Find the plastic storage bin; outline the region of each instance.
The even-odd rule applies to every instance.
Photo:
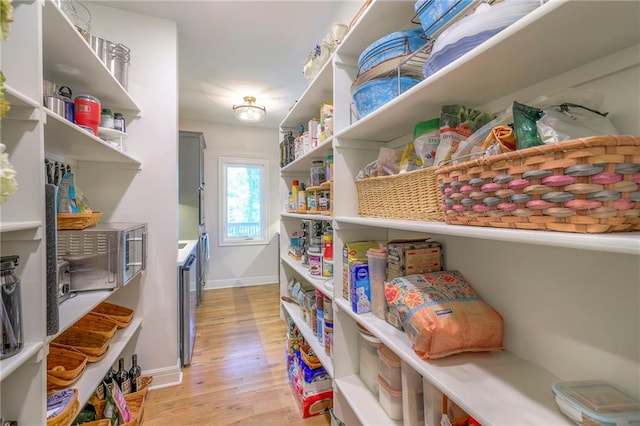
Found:
[[[369,269],[370,286],[372,303],[372,313],[381,319],[385,319],[387,310],[384,289],[384,283],[386,276],[387,255],[385,247],[381,247],[377,248],[371,248],[367,250],[368,263]]]
[[[421,375],[403,361],[401,361],[402,387],[403,421],[403,426],[425,426],[423,396],[423,379]]]
[[[392,389],[401,389],[402,385],[401,372],[401,362],[399,357],[387,347],[383,344],[378,347],[378,356],[380,360],[379,365],[380,374]]]
[[[390,386],[388,382],[380,375],[378,375],[377,380],[379,387],[379,403],[389,416],[391,418],[395,420],[400,420],[403,418],[402,389],[396,389]]]
[[[605,381],[592,380],[587,381],[560,382],[552,384],[552,389],[561,412],[569,417],[579,425],[602,425],[606,426],[619,425],[628,425],[635,426],[640,425],[640,400],[637,396],[633,396]]]
[[[360,332],[360,339],[359,358],[360,372],[359,374],[361,379],[367,387],[374,395],[378,395],[378,384],[377,379],[379,372],[379,361],[377,349],[382,344],[378,339]]]
[[[424,415],[425,426],[439,426],[441,422],[442,400],[442,394],[427,378],[423,378],[423,393]]]

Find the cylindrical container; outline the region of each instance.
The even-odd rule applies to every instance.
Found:
[[[75,102],[75,123],[81,126],[85,126],[91,128],[96,136],[98,134],[98,128],[100,123],[101,109],[101,104],[99,99],[93,96],[86,94],[82,94],[75,97],[74,104]]]
[[[440,118],[435,118],[430,120],[417,123],[414,128],[414,147],[423,162],[423,167],[429,167],[434,165],[434,161],[437,149],[440,142],[439,130]]]
[[[333,322],[333,314],[332,301],[328,296],[324,295],[323,298],[323,311],[325,322]]]
[[[60,98],[65,102],[65,115],[64,115],[67,120],[71,122],[75,122],[75,115],[74,113],[75,109],[73,97],[71,89],[67,86],[63,86],[58,89],[57,93]]]
[[[328,191],[321,191],[319,192],[318,201],[318,210],[322,211],[326,211],[330,210],[330,192]]]
[[[0,301],[2,310],[0,312],[0,320],[2,324],[2,344],[0,348],[0,359],[4,359],[14,355],[19,352],[23,347],[23,331],[20,280],[15,274],[15,269],[19,263],[19,256],[4,256],[0,258]]]
[[[322,261],[321,250],[319,246],[310,246],[308,249],[309,275],[318,277],[321,276],[322,270]]]
[[[326,178],[326,169],[323,160],[317,160],[313,161],[310,169],[310,186],[318,186],[325,182]]]
[[[330,322],[325,319],[323,333],[323,340],[325,349],[325,353],[330,356],[332,352],[333,332],[333,321]]]
[[[125,119],[122,113],[114,112],[114,129],[122,132],[126,132],[126,126]]]
[[[322,276],[326,278],[330,278],[333,277],[333,261],[329,260],[323,258],[322,265]]]
[[[326,168],[325,177],[327,182],[333,180],[333,155],[331,154],[326,156]]]
[[[316,304],[317,320],[316,335],[320,343],[323,343],[324,317],[324,296],[322,292],[316,289]]]
[[[128,69],[130,61],[130,49],[121,44],[112,45],[114,44],[108,46],[108,51],[106,61],[106,65],[112,74],[125,90],[128,88]]]
[[[63,99],[57,96],[44,96],[44,106],[57,115],[61,117],[66,118],[65,103]]]
[[[112,129],[114,128],[114,116],[110,109],[104,108],[101,111],[100,127]]]
[[[333,257],[333,242],[332,233],[328,232],[322,235],[322,255],[324,259],[332,261]]]
[[[307,209],[307,193],[304,189],[304,187],[298,191],[297,210],[300,211],[305,212]]]
[[[384,287],[384,283],[386,275],[387,256],[385,247],[381,247],[377,248],[371,248],[367,250],[368,264],[371,292],[371,307],[373,314],[382,319],[386,319],[386,314],[387,308]]]
[[[307,192],[307,206],[308,210],[312,211],[317,210],[317,203],[315,193],[316,195],[315,191],[311,191]]]

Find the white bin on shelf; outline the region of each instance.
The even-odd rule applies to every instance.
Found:
[[[360,343],[359,352],[360,378],[371,392],[375,395],[378,395],[378,384],[377,377],[379,373],[379,369],[378,348],[381,344],[380,340],[372,336],[363,333],[359,333],[360,335],[359,339]]]

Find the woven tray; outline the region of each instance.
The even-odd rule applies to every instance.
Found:
[[[442,200],[435,175],[436,167],[431,167],[395,175],[368,178],[355,181],[357,194],[358,216],[399,219],[433,221],[444,222],[444,215],[441,209]]]
[[[76,213],[57,213],[57,230],[81,230],[96,225],[103,214],[100,212],[95,212],[93,213],[88,213],[84,214]]]
[[[47,375],[61,380],[72,381],[71,384],[81,375],[85,368],[87,363],[87,358],[84,354],[54,346],[50,346],[47,358]]]
[[[103,335],[108,338],[112,338],[117,330],[117,325],[115,321],[106,316],[90,313],[89,313],[73,324],[72,327]]]
[[[78,413],[80,409],[80,404],[78,400],[78,391],[74,387],[74,395],[73,399],[61,413],[57,416],[47,419],[47,426],[70,426]]]
[[[115,322],[118,328],[124,328],[128,326],[133,317],[134,312],[132,309],[118,305],[107,302],[102,302],[91,311],[92,313],[108,317],[110,319]]]
[[[445,220],[448,224],[583,233],[602,233],[640,230],[640,136],[596,136],[587,138],[536,147],[473,160],[439,169],[436,173],[443,200],[442,208],[445,213]]]
[[[71,347],[87,355],[89,362],[95,362],[103,357],[107,350],[110,342],[110,339],[105,336],[88,331],[75,328],[69,328],[62,333],[51,342],[56,345],[60,345],[64,347]]]
[[[131,417],[129,422],[119,425],[122,426],[138,426],[142,425],[142,419],[144,412],[145,395],[139,392],[124,395],[127,406],[130,411]],[[91,399],[90,404],[94,406],[97,418],[102,418],[104,414],[104,409],[106,404],[106,400],[99,400]]]

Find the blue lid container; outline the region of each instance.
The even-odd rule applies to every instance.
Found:
[[[355,90],[353,97],[359,118],[362,118],[379,108],[402,93],[419,83],[421,79],[405,76],[400,76],[398,85],[398,76],[374,79],[364,83]]]
[[[640,425],[640,400],[635,397],[605,381],[593,380],[586,381],[560,382],[552,384],[552,389],[561,412],[569,417],[578,424],[587,425],[619,426]]]
[[[425,36],[430,37],[446,24],[459,14],[465,11],[475,0],[418,0],[415,4],[415,10],[423,29]]]
[[[367,47],[361,54],[358,60],[359,74],[363,73],[377,65],[387,60],[412,53],[421,48],[427,41],[421,37],[422,29],[416,28],[414,29],[398,31],[387,35],[379,39]]]

